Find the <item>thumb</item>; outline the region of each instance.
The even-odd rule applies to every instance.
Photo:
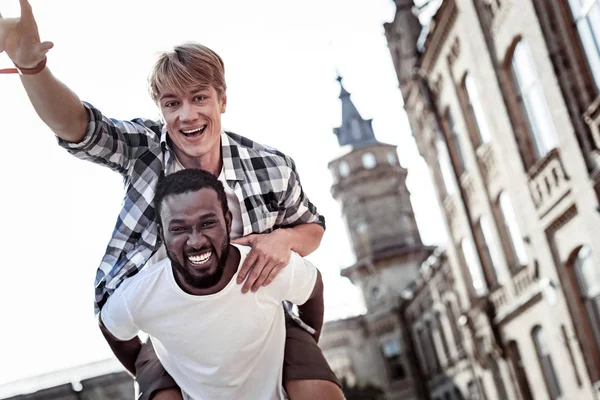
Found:
[[[38,50],[43,53],[45,54],[46,53],[51,49],[55,46],[54,45],[52,42],[47,41],[42,43],[38,46]]]
[[[238,238],[231,241],[234,244],[250,246],[252,245],[255,236],[254,234],[250,234],[250,235]]]

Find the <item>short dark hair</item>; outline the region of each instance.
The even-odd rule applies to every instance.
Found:
[[[193,192],[206,188],[212,189],[216,191],[224,216],[229,210],[226,195],[223,184],[212,174],[204,170],[198,169],[184,169],[168,175],[164,175],[160,177],[158,182],[154,201],[159,224],[162,224],[161,217],[162,204],[164,199],[170,195],[175,195]]]

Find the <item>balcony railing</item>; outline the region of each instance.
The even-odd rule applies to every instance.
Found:
[[[570,189],[570,178],[566,172],[561,161],[558,149],[553,149],[530,170],[529,175],[529,185],[532,198],[536,208],[540,217],[544,216],[554,205],[569,193]]]
[[[531,275],[528,268],[524,268],[514,276],[513,279],[513,285],[515,297],[519,297],[525,293],[530,289],[535,286],[535,281]]]
[[[504,286],[500,286],[491,292],[489,297],[494,307],[495,313],[499,313],[501,309],[505,306],[509,305],[509,298],[506,290]]]

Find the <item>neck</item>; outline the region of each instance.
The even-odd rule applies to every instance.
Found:
[[[174,145],[173,150],[177,159],[185,169],[202,169],[212,174],[217,177],[220,175],[223,164],[220,141],[218,146],[216,146],[207,153],[201,156],[193,157],[186,154]]]

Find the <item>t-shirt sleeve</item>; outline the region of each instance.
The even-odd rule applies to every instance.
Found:
[[[308,300],[314,289],[317,277],[317,268],[311,262],[300,256],[296,253],[292,252],[289,264],[286,266],[272,284],[277,284],[281,289],[280,293],[281,295],[280,301],[286,300],[298,305],[302,305]]]
[[[135,324],[127,305],[127,294],[123,283],[111,296],[110,296],[102,309],[100,315],[101,321],[111,334],[118,339],[125,341],[134,338],[140,330]]]

